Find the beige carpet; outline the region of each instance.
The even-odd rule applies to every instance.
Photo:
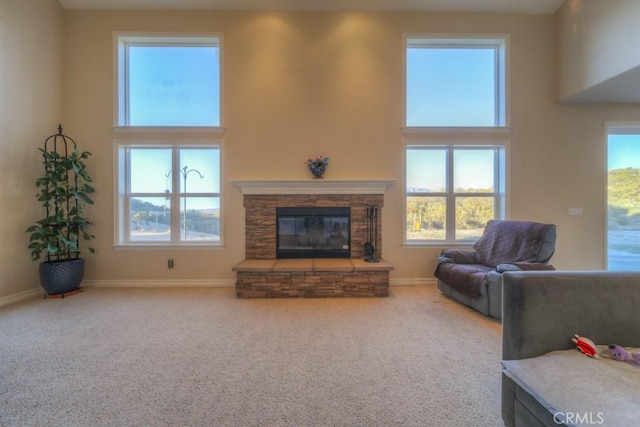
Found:
[[[503,426],[500,414],[500,380],[501,324],[467,309],[442,296],[434,286],[392,287],[390,298],[362,299],[320,299],[236,300],[233,289],[110,289],[90,288],[84,293],[63,299],[35,299],[0,309],[0,426],[446,426]]]

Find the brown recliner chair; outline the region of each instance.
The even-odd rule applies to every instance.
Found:
[[[442,251],[434,274],[438,280],[438,286],[442,293],[486,315],[500,319],[502,318],[502,272],[507,271],[530,270],[554,270],[548,263],[555,250],[556,230],[555,225],[519,221],[493,220],[488,222],[481,238],[473,244],[472,249],[446,249]]]

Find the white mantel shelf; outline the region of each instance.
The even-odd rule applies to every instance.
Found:
[[[387,188],[395,182],[395,180],[337,180],[317,179],[295,180],[253,180],[231,179],[232,183],[239,187],[243,195],[288,195],[311,194],[384,194]]]

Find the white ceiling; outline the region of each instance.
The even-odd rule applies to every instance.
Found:
[[[300,11],[410,11],[443,12],[498,13],[554,14],[564,0],[59,0],[60,4],[67,9],[152,10],[283,10]]]

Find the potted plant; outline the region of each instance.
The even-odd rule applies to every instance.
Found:
[[[327,167],[329,162],[329,158],[321,155],[314,159],[308,158],[305,163],[315,179],[322,179]]]
[[[85,204],[94,204],[89,194],[94,192],[84,161],[92,154],[86,151],[80,152],[74,140],[62,134],[62,126],[59,125],[57,134],[48,137],[45,141],[44,148],[40,148],[43,158],[44,174],[36,180],[35,185],[38,190],[37,199],[44,209],[45,216],[25,231],[30,234],[29,247],[33,261],[38,260],[44,255],[45,261],[40,263],[40,282],[48,295],[63,295],[78,289],[84,275],[84,260],[80,256],[80,240],[90,240],[95,237],[87,232],[87,228],[92,224],[84,215]],[[95,251],[90,247],[90,252]]]

